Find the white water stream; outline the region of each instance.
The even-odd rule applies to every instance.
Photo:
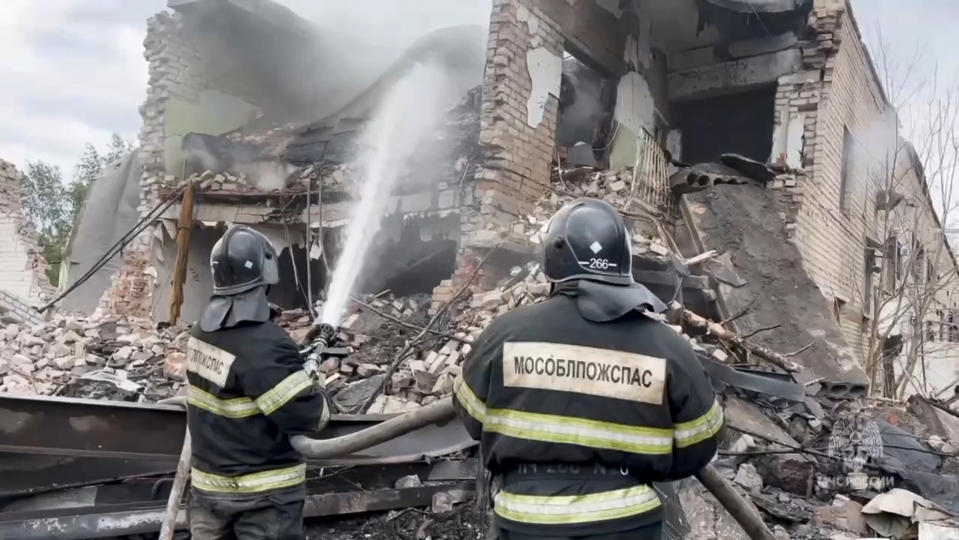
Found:
[[[436,66],[417,64],[401,79],[397,81],[373,116],[360,140],[361,149],[359,167],[363,180],[360,198],[350,218],[346,232],[346,242],[337,262],[329,288],[328,298],[323,307],[321,322],[336,327],[340,323],[361,270],[367,258],[367,250],[382,221],[394,185],[417,146],[437,123],[448,101],[449,85],[445,73]]]

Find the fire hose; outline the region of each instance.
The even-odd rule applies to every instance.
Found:
[[[393,418],[364,430],[331,439],[313,439],[300,435],[291,437],[291,445],[305,457],[316,459],[330,458],[345,455],[372,447],[430,424],[452,421],[456,418],[451,396],[431,404]],[[727,510],[752,540],[776,540],[762,519],[756,507],[737,492],[728,480],[721,475],[712,465],[707,465],[695,475]],[[167,509],[159,540],[171,540],[175,526],[177,513],[190,471],[189,429],[187,431],[173,487],[168,500]],[[331,326],[326,324],[317,324],[308,338],[312,344],[302,352],[307,357],[303,368],[315,378],[319,377],[318,366],[324,350],[332,340],[336,330]],[[184,398],[175,398],[180,405],[185,405]]]
[[[331,439],[322,440],[309,438],[305,436],[295,436],[290,439],[293,447],[303,455],[312,458],[329,458],[365,449],[390,440],[398,436],[430,424],[456,419],[451,398],[446,398],[432,404],[393,418],[377,425],[354,433]],[[777,540],[763,521],[756,507],[737,492],[729,481],[710,464],[696,474],[697,479],[706,487],[727,510],[752,540]]]
[[[358,432],[330,439],[313,439],[300,435],[291,438],[291,445],[305,457],[320,459],[340,456],[369,448],[425,426],[456,419],[451,398],[447,398],[404,414]],[[775,540],[775,537],[763,521],[756,507],[737,492],[728,480],[710,464],[696,474],[697,479],[716,497],[752,540]],[[181,454],[173,489],[170,494],[160,540],[171,540],[178,508],[189,473],[189,432],[187,432],[184,449]]]

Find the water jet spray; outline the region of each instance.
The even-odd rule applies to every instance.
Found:
[[[328,346],[344,314],[354,287],[367,257],[367,252],[385,214],[396,182],[409,159],[439,120],[447,105],[452,103],[456,96],[450,94],[453,87],[442,69],[432,64],[416,64],[392,86],[370,120],[359,142],[361,150],[357,168],[363,180],[359,198],[347,225],[345,246],[339,257],[328,289],[329,293],[319,318],[307,337],[310,341],[326,335],[324,346]],[[318,362],[322,347],[314,347],[310,354]]]

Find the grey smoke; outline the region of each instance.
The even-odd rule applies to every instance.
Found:
[[[270,103],[258,103],[264,110],[264,118],[301,125],[323,118],[342,107],[371,84],[417,40],[438,29],[461,25],[476,25],[488,27],[490,0],[367,0],[351,2],[300,0],[279,0],[302,18],[312,23],[312,29],[291,28],[278,35],[276,27],[265,25],[251,27],[213,16],[199,18],[190,29],[203,57],[226,72],[233,70],[252,72],[254,82],[249,89],[256,95],[273,97]]]

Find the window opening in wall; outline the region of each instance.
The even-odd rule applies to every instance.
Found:
[[[900,244],[896,235],[891,235],[886,242],[884,257],[884,291],[891,294],[894,293],[897,284],[901,278],[901,261],[902,249]]]
[[[843,308],[847,302],[839,297],[834,297],[833,310],[834,317],[837,323],[841,321],[841,317]]]
[[[947,331],[945,321],[946,319],[943,310],[937,308],[936,312],[936,336],[938,341],[947,341]]]
[[[959,325],[959,316],[956,309],[948,309],[947,322],[948,342],[953,343],[959,343]]]
[[[842,153],[842,164],[840,194],[840,209],[844,212],[848,211],[853,199],[854,184],[852,167],[854,150],[854,141],[848,129],[844,126],[844,131]]]
[[[916,284],[920,284],[923,276],[923,270],[925,267],[925,255],[922,247],[916,246],[914,250],[915,256],[911,266],[911,273]]]
[[[775,117],[775,103],[776,85],[739,93],[716,96],[673,104],[671,117],[682,132],[682,160],[688,163],[698,163],[718,161],[721,155],[727,153],[736,153],[764,163],[768,161],[771,155]]]
[[[867,317],[872,315],[873,307],[873,297],[875,293],[875,275],[882,271],[878,258],[879,249],[875,242],[867,239],[867,246],[865,250],[863,292],[863,312]]]
[[[556,134],[556,143],[561,155],[565,155],[571,165],[605,165],[609,148],[613,137],[613,112],[615,107],[617,80],[579,59],[573,54],[566,52],[564,56]]]
[[[936,329],[937,323],[933,321],[928,321],[924,321],[925,331],[925,342],[935,342],[937,337],[937,333]]]

